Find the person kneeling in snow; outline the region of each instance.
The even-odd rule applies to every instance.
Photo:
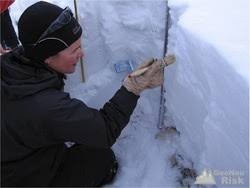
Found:
[[[163,83],[163,73],[160,61],[155,62],[146,73],[137,77],[126,76],[121,87],[109,101],[99,110],[88,107],[82,101],[70,98],[69,94],[63,91],[65,74],[73,73],[77,62],[83,55],[80,41],[82,30],[69,8],[63,9],[55,5],[40,1],[27,8],[21,16],[18,23],[19,39],[23,45],[1,56],[1,179],[1,186],[100,186],[112,181],[116,173],[118,166],[115,156],[111,148],[124,127],[126,126],[135,107],[140,93],[147,88],[153,88]],[[67,140],[76,143],[71,147],[66,147]],[[139,69],[148,66],[150,62],[145,62]]]

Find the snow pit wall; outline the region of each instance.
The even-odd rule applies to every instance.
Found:
[[[200,175],[204,169],[210,169],[214,171],[226,172],[230,170],[237,172],[243,172],[242,178],[244,183],[243,185],[240,181],[238,186],[248,187],[249,183],[248,164],[249,147],[248,142],[249,134],[249,122],[248,118],[249,114],[248,104],[249,98],[249,88],[248,83],[213,46],[197,37],[192,33],[192,29],[185,28],[178,24],[177,19],[170,31],[170,38],[169,49],[177,55],[177,63],[166,70],[166,107],[168,110],[168,114],[174,118],[176,127],[182,134],[182,148],[195,162]],[[218,186],[226,186],[227,182],[223,180],[223,176],[217,175],[215,178]],[[229,185],[233,183],[228,182]]]

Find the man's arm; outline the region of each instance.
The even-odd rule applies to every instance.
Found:
[[[137,103],[139,97],[130,92],[124,87],[122,86],[110,100],[110,101],[105,104],[101,110],[97,110],[92,108],[87,107],[82,101],[75,99],[70,99],[69,94],[56,92],[52,96],[48,96],[48,100],[49,100],[51,104],[49,110],[44,109],[46,115],[42,117],[45,130],[43,131],[48,132],[48,138],[53,142],[59,142],[70,141],[74,142],[88,146],[95,147],[111,147],[115,142],[117,138],[120,134],[122,130],[127,124],[134,109]]]

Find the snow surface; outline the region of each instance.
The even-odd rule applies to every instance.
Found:
[[[237,186],[248,187],[248,159],[249,147],[248,143],[249,133],[248,125],[249,79],[249,5],[247,0],[219,0],[168,0],[171,11],[172,26],[169,32],[169,51],[176,54],[177,62],[165,70],[166,103],[165,126],[175,126],[181,135],[160,133],[156,126],[158,120],[160,89],[148,90],[142,94],[129,123],[113,147],[119,161],[120,167],[118,174],[112,186],[174,187],[178,186],[176,180],[180,175],[179,169],[171,167],[169,159],[174,154],[179,154],[184,158],[183,162],[186,167],[195,168],[199,175],[205,168],[224,172],[229,170],[243,171],[244,185],[234,185]],[[162,57],[164,40],[166,7],[165,1],[78,1],[78,9],[80,18],[84,31],[82,44],[85,52],[84,64],[86,83],[81,83],[81,74],[79,64],[75,74],[70,75],[66,83],[66,90],[70,92],[72,97],[79,98],[92,107],[99,108],[110,98],[120,86],[127,73],[115,73],[113,66],[117,61],[129,59],[134,62],[135,67],[148,57]],[[15,22],[25,8],[37,0],[17,0],[12,6],[11,13]],[[49,0],[63,7],[68,5],[73,8],[73,1]],[[222,176],[216,175],[215,179],[218,187],[223,187],[221,180]]]

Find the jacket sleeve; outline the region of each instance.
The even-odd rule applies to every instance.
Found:
[[[122,130],[127,124],[134,109],[136,107],[137,101],[139,97],[128,91],[122,86],[110,100],[104,105],[102,109],[98,110],[91,108],[87,107],[82,101],[75,99],[70,99],[69,94],[62,92],[58,92],[51,95],[48,101],[50,101],[49,110],[46,109],[42,110],[46,112],[42,119],[44,130],[49,139],[54,142],[61,142],[70,141],[92,147],[110,147],[115,143],[116,139],[120,134]]]

